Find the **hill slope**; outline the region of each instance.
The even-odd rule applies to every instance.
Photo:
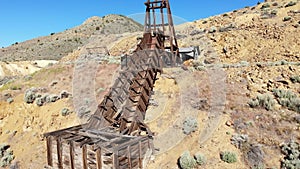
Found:
[[[178,68],[166,69],[155,84],[153,99],[157,106],[151,106],[146,115],[154,116],[147,123],[156,134],[164,133],[169,127],[181,131],[183,122],[179,120],[179,126],[175,120],[183,114],[182,110],[197,114],[198,127],[196,131],[187,136],[182,140],[176,140],[177,144],[170,150],[153,158],[148,168],[178,168],[178,158],[184,151],[189,150],[193,155],[198,152],[204,154],[206,158],[206,163],[203,168],[221,169],[226,168],[280,168],[283,157],[279,147],[292,139],[300,143],[299,112],[293,107],[288,107],[292,100],[296,104],[300,105],[300,58],[300,23],[299,0],[289,6],[290,1],[270,1],[224,14],[192,22],[176,27],[180,47],[194,45],[200,46],[201,52],[199,60],[190,62],[192,66],[185,69]],[[89,32],[84,44],[65,53],[56,59],[63,58],[56,64],[47,66],[39,71],[27,77],[17,78],[0,88],[0,143],[9,143],[16,157],[14,161],[19,163],[20,168],[42,168],[46,161],[46,150],[45,143],[41,135],[46,132],[72,126],[80,123],[74,113],[64,116],[60,113],[63,108],[74,110],[72,97],[63,99],[40,106],[33,104],[28,104],[23,101],[25,91],[32,87],[38,88],[41,95],[58,94],[63,90],[72,91],[74,61],[78,56],[88,53],[88,48],[107,46],[113,55],[129,52],[135,46],[138,33],[111,34],[109,33],[122,33],[118,28],[113,32],[107,27],[95,32],[95,23],[100,22],[101,18],[96,17],[86,21],[83,25],[88,25],[86,29],[80,28],[81,34],[78,27],[67,31],[69,36],[62,36],[67,40],[75,34],[84,38],[85,32]],[[118,66],[114,64],[100,64],[95,79],[95,93],[99,102],[108,90],[111,81]],[[209,115],[213,97],[213,87],[220,87],[226,88],[226,100],[222,105],[224,109],[217,124],[209,122],[215,117]],[[220,158],[220,151],[230,151],[236,153],[238,163],[225,163]],[[207,124],[212,126],[211,134],[205,142],[200,142],[200,137]],[[221,74],[214,80],[211,72],[210,66],[220,67]],[[59,33],[48,37],[49,44],[54,43]],[[290,98],[278,98],[279,91],[288,93]],[[250,107],[249,102],[259,98],[257,107]],[[187,100],[176,101],[183,92]],[[45,55],[52,56],[53,50],[45,50]],[[213,85],[220,79],[224,80],[222,84]],[[8,103],[9,96],[14,99],[13,103]],[[69,47],[74,42],[64,41]],[[197,90],[196,94],[186,89],[193,89]],[[7,56],[14,56],[8,50]],[[32,43],[39,47],[35,39]],[[17,45],[10,48],[16,50]],[[180,81],[183,77],[189,79]],[[106,22],[112,23],[109,18]],[[192,94],[196,99],[191,99]]]
[[[90,39],[93,35],[99,35],[101,36],[113,34],[122,34],[128,32],[132,32],[141,31],[143,28],[143,26],[129,18],[119,15],[109,15],[101,18],[99,17],[92,17],[86,20],[83,24],[71,29],[62,32],[56,33],[52,33],[48,36],[36,38],[31,40],[14,44],[6,48],[0,49],[0,61],[10,61],[33,60],[58,60],[77,49],[89,43]]]

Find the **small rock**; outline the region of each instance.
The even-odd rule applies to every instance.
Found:
[[[155,107],[159,106],[158,102],[153,99],[150,99],[149,101],[149,105],[155,106]]]
[[[283,21],[288,21],[292,19],[291,16],[287,16],[283,18]]]
[[[58,84],[58,81],[52,81],[50,84],[51,87],[56,86],[54,85]]]
[[[230,120],[228,120],[228,122],[227,120],[225,124],[229,127],[233,126],[234,125],[232,121]]]
[[[225,55],[228,51],[227,47],[225,47],[227,46],[223,47],[223,53],[225,53]]]
[[[294,119],[296,122],[300,124],[300,116],[298,115],[299,116],[295,116]]]

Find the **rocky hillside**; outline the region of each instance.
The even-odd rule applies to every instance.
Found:
[[[2,48],[0,51],[0,61],[10,61],[33,60],[58,60],[77,49],[87,44],[91,41],[92,37],[96,35],[104,37],[111,34],[122,34],[128,32],[133,32],[140,31],[144,28],[140,24],[131,19],[124,16],[118,15],[109,15],[101,18],[99,17],[92,17],[88,19],[82,24],[74,28],[69,29],[65,31],[57,33],[48,33],[51,35],[43,37],[40,37],[30,40],[23,42],[18,42],[6,48]]]
[[[198,60],[186,62],[183,67],[165,69],[163,74],[159,76],[154,88],[154,93],[147,114],[147,125],[158,135],[174,131],[185,136],[178,140],[172,133],[155,146],[157,152],[173,143],[173,147],[167,151],[152,157],[148,168],[182,168],[184,164],[201,168],[227,169],[266,168],[295,168],[299,167],[300,137],[300,5],[299,0],[269,0],[252,7],[248,7],[175,27],[180,47],[193,45],[200,46],[201,53]],[[59,60],[43,66],[38,62],[4,62],[0,64],[4,78],[0,83],[0,116],[0,143],[6,143],[1,150],[3,155],[0,162],[11,163],[11,167],[28,168],[42,168],[46,163],[46,148],[43,133],[76,125],[80,123],[74,112],[74,101],[72,96],[72,87],[74,87],[74,62],[77,57],[102,53],[103,47],[113,56],[131,52],[137,42],[136,38],[141,35],[141,25],[114,14],[103,18],[95,17],[89,19],[79,26],[63,32],[17,44],[2,50],[0,54],[5,61],[11,58],[17,60],[47,58]],[[93,82],[96,96],[99,102],[109,89],[118,67],[117,57],[110,56],[104,58],[98,68]],[[211,113],[210,109],[220,95],[224,98],[219,106],[223,106],[224,110]],[[195,160],[191,155],[197,155],[197,166]],[[53,44],[60,45],[53,50]],[[117,25],[124,25],[121,30]],[[65,90],[70,94],[67,98]],[[192,118],[184,119],[193,114]],[[183,134],[187,129],[189,134]],[[81,40],[76,42],[77,36]],[[30,98],[34,95],[36,100]]]

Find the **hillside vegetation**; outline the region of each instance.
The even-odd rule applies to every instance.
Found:
[[[156,82],[146,118],[146,123],[161,141],[155,144],[155,155],[151,159],[147,168],[154,169],[177,168],[256,169],[278,168],[288,169],[299,168],[300,135],[300,0],[268,0],[253,7],[246,7],[238,10],[180,25],[175,27],[180,47],[199,46],[201,52],[198,59],[186,62],[180,67],[165,69]],[[4,162],[11,162],[11,166],[18,166],[22,168],[42,168],[46,163],[46,148],[43,133],[80,124],[79,120],[74,111],[74,99],[72,93],[76,85],[84,83],[74,74],[78,58],[94,57],[99,64],[93,79],[87,88],[92,90],[98,103],[109,90],[118,68],[121,54],[131,54],[137,43],[137,37],[142,36],[142,26],[134,21],[119,15],[110,15],[101,18],[97,17],[90,18],[81,25],[63,32],[18,43],[6,48],[1,49],[0,75],[0,144],[4,143],[3,154]],[[47,59],[50,64],[40,64],[39,59]],[[214,112],[213,106],[219,106],[224,109]],[[31,100],[32,92],[36,98],[32,103],[26,103]],[[82,75],[84,76],[90,73],[87,69]],[[67,92],[70,97],[63,97]],[[219,98],[222,102],[216,102]]]

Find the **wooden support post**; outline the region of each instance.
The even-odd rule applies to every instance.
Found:
[[[88,146],[84,145],[82,147],[82,153],[83,165],[83,169],[88,169],[87,156],[87,147]]]
[[[96,157],[97,165],[97,169],[102,169],[102,161],[101,148],[98,148],[96,151]]]
[[[53,137],[49,136],[46,138],[47,152],[47,162],[49,166],[53,167],[53,159],[52,154],[53,156],[52,151],[52,138]]]
[[[62,155],[63,149],[61,139],[59,136],[57,139],[57,151],[58,163],[58,167],[59,169],[63,169],[63,159]]]
[[[75,169],[74,156],[75,156],[74,152],[75,154],[74,149],[74,145],[73,141],[70,141],[69,145],[70,147],[70,157],[71,169]]]
[[[142,145],[140,140],[139,143],[139,168],[142,169],[143,168],[142,159]]]
[[[129,169],[132,169],[131,156],[131,154],[130,147],[131,149],[130,144],[127,148],[127,154],[128,152],[127,156],[128,160],[128,165]]]
[[[119,155],[117,154],[119,154],[118,150],[114,152],[113,157],[113,168],[115,169],[119,168]]]

